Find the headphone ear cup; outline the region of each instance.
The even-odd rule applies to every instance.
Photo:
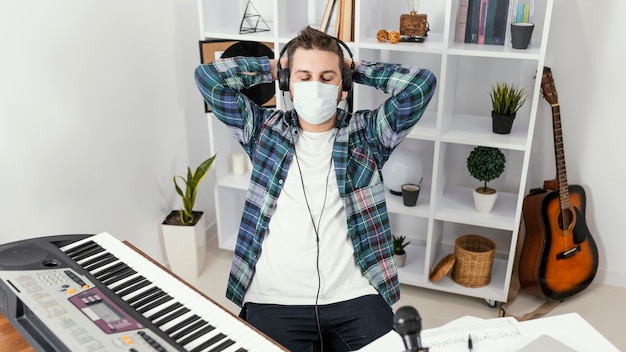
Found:
[[[344,69],[342,73],[342,90],[345,91],[350,91],[352,90],[354,70],[346,69]]]
[[[282,68],[278,70],[278,74],[279,88],[282,91],[289,91],[290,79],[290,71],[289,67],[284,69]]]

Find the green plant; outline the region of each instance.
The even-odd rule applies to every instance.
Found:
[[[506,158],[500,149],[491,147],[477,146],[470,153],[466,162],[468,170],[471,176],[480,181],[484,181],[484,186],[478,191],[482,190],[483,192],[488,190],[487,183],[488,182],[499,177],[503,172],[505,168]]]
[[[494,114],[505,116],[514,116],[526,101],[527,97],[525,88],[512,84],[504,82],[498,82],[493,85],[489,93],[492,104],[492,110]]]
[[[194,220],[193,207],[194,207],[198,186],[208,173],[215,159],[216,155],[213,156],[201,163],[193,173],[190,167],[188,167],[187,178],[180,176],[174,176],[173,180],[177,193],[181,196],[183,203],[183,208],[179,210],[180,220],[182,225],[191,225]],[[185,185],[185,192],[181,189],[177,183],[177,178],[182,180]]]
[[[410,241],[406,241],[406,237],[404,236],[398,236],[392,235],[394,251],[394,253],[400,255],[405,254],[405,252],[404,248],[410,244]]]

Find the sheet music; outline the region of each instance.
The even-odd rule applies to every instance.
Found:
[[[474,351],[486,352],[491,351],[496,352],[517,351],[531,340],[531,336],[524,329],[517,320],[511,317],[487,319],[483,319],[474,317],[464,317],[453,321],[441,327],[423,330],[421,334],[422,342],[424,346],[429,347],[429,352],[443,352],[468,351],[468,336],[471,336]]]

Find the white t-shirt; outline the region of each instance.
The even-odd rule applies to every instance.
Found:
[[[300,135],[296,147],[296,151],[281,193],[277,202],[277,208],[269,224],[269,231],[263,242],[261,253],[252,282],[245,296],[245,302],[298,305],[315,305],[318,287],[316,227],[319,235],[319,269],[321,277],[321,287],[318,304],[336,303],[369,294],[377,294],[376,290],[361,273],[354,259],[352,243],[348,236],[345,212],[338,190],[332,156],[332,150],[337,130],[333,129],[326,132],[308,132],[300,130]]]

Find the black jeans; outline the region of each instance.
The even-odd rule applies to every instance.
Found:
[[[322,351],[322,342],[324,352],[349,351],[361,348],[390,331],[393,325],[393,311],[380,295],[369,295],[363,297],[332,304],[318,306],[319,316],[319,333],[314,305],[280,305],[247,303],[244,308],[247,321],[268,336],[288,349],[295,352],[309,352]]]

